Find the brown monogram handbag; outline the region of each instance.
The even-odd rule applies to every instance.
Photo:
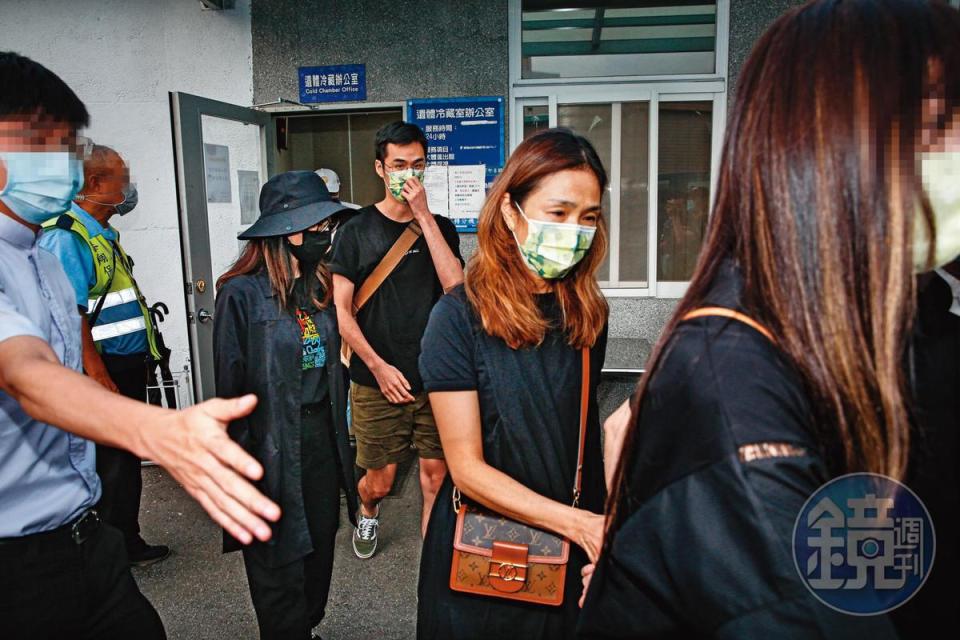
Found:
[[[449,587],[455,591],[554,606],[562,605],[570,542],[558,535],[512,520],[484,507],[464,501],[458,489],[454,487],[453,502],[457,517]],[[590,360],[588,347],[582,350],[582,376],[578,457],[572,503],[575,508],[579,503],[589,398]]]

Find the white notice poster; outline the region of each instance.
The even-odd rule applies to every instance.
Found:
[[[443,166],[431,165],[426,168],[424,176],[423,185],[426,190],[429,210],[434,214],[446,216],[449,216],[448,191],[448,166]]]
[[[485,183],[486,169],[485,165],[467,165],[463,166],[449,166],[449,217],[453,219],[477,219],[485,199]]]

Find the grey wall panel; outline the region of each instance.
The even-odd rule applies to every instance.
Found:
[[[483,95],[508,95],[508,32],[506,0],[351,0],[252,0],[252,25],[254,97],[256,103],[271,101],[279,97],[298,100],[297,68],[303,66],[366,63],[368,102],[397,102],[408,98]]]
[[[804,4],[804,0],[731,0],[730,15],[730,36],[728,66],[728,104],[731,104],[740,70],[756,42],[770,24],[786,11],[796,6]]]

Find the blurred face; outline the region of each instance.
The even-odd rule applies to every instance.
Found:
[[[668,216],[679,218],[686,210],[686,200],[682,198],[672,198],[667,200],[666,205],[666,212]]]
[[[53,120],[36,115],[27,115],[20,114],[0,117],[0,152],[68,151],[78,153],[77,144],[77,132],[70,124]],[[6,185],[7,169],[1,157],[0,160],[0,190]],[[7,211],[6,206],[0,203],[0,209]]]
[[[129,169],[118,154],[111,154],[104,167],[98,173],[86,175],[84,185],[81,193],[96,204],[94,206],[108,215],[115,213],[113,205],[121,203],[125,200],[125,191],[130,185]]]
[[[601,213],[601,202],[602,194],[599,182],[593,172],[587,169],[570,169],[553,174],[543,179],[519,205],[528,219],[540,221],[596,227]],[[527,237],[528,226],[523,216],[519,215],[509,194],[505,194],[501,206],[501,212],[508,227],[516,236],[519,243],[524,243]]]
[[[917,160],[922,186],[932,211],[935,230],[935,242],[931,244],[928,230],[919,210],[915,219],[913,255],[914,269],[918,272],[952,262],[960,252],[960,109],[948,104],[942,96],[943,90],[938,90],[935,83],[931,96],[924,101],[921,113],[921,130]],[[934,257],[932,263],[927,261],[930,254]]]
[[[35,114],[0,115],[0,209],[1,213],[36,230],[46,220],[66,210],[83,182],[80,157],[77,148],[76,130],[72,125]]]

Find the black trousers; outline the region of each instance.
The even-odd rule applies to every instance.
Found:
[[[140,536],[139,515],[142,491],[141,460],[129,451],[97,444],[97,471],[102,483],[102,498],[97,508],[103,520],[121,531],[128,550],[132,552],[144,544]],[[110,376],[123,396],[144,402],[147,382],[147,353],[127,356],[102,355],[102,358]]]
[[[311,631],[324,617],[333,568],[335,539],[339,520],[340,498],[338,468],[333,448],[334,444],[329,405],[322,407],[305,407],[301,413],[302,439],[302,490],[307,522],[314,550],[301,559],[279,567],[269,566],[261,561],[256,547],[245,547],[243,551],[249,586],[262,640],[289,640],[310,639]]]
[[[59,640],[63,638],[98,640],[163,640],[166,636],[159,615],[138,589],[130,570],[120,532],[106,524],[94,525],[87,538],[78,544],[68,533],[39,534],[12,541],[0,541],[0,638],[7,640]]]

